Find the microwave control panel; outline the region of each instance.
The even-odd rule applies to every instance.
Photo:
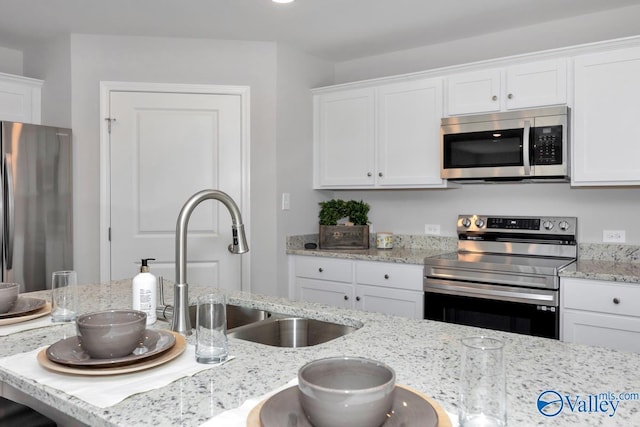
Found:
[[[550,126],[536,127],[532,129],[533,136],[532,141],[533,153],[532,164],[537,165],[551,165],[562,164],[563,160],[562,139],[562,126],[559,125],[555,126]]]

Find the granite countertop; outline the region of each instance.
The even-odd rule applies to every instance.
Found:
[[[317,240],[317,235],[289,236],[287,244],[287,255],[294,255],[315,256],[348,259],[424,265],[424,258],[457,251],[455,238],[424,236],[398,235],[394,237],[394,249],[376,249],[374,244],[369,249],[357,250],[324,250],[318,249],[310,250],[304,249],[303,242]],[[631,283],[640,283],[640,247],[631,245],[599,244],[580,244],[578,262],[572,264],[559,273],[559,277],[567,277]]]
[[[579,260],[565,268],[560,274],[561,277],[567,277],[620,282],[640,284],[640,263],[615,261],[591,260]]]
[[[0,379],[14,388],[91,426],[138,426],[143,425],[166,426],[197,426],[223,411],[237,407],[247,399],[256,397],[285,384],[296,376],[297,370],[308,361],[334,355],[354,355],[372,358],[386,362],[396,370],[398,383],[417,389],[439,402],[447,412],[456,413],[458,369],[460,364],[458,339],[470,335],[485,334],[505,340],[509,425],[522,427],[570,425],[581,426],[623,426],[640,425],[640,401],[619,401],[615,414],[571,411],[566,403],[562,412],[555,417],[543,417],[536,408],[537,397],[545,390],[554,390],[573,401],[602,393],[640,392],[640,381],[636,373],[640,368],[640,355],[545,339],[425,320],[416,320],[237,292],[226,292],[231,304],[267,309],[276,312],[359,326],[357,331],[327,343],[307,348],[277,348],[235,339],[229,339],[229,351],[236,358],[225,364],[176,381],[165,387],[132,396],[112,407],[101,409],[0,367]],[[131,305],[130,280],[105,284],[83,286],[81,311],[127,307]],[[26,352],[57,341],[73,331],[73,324],[62,326],[57,325],[18,333],[4,337],[0,357]],[[198,294],[212,291],[209,287],[191,286],[190,299],[192,303]],[[158,321],[154,327],[166,328],[169,324]],[[34,295],[47,295],[43,292]]]

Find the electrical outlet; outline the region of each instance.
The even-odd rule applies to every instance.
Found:
[[[282,210],[290,210],[290,193],[282,193]]]
[[[425,234],[430,235],[440,235],[441,233],[440,229],[440,225],[436,224],[425,224]]]
[[[626,243],[626,230],[603,230],[603,243]]]

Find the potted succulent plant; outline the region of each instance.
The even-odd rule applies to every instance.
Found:
[[[369,235],[368,214],[370,206],[362,201],[333,199],[325,202],[320,202],[319,223],[319,247],[322,249],[364,249],[369,248]]]

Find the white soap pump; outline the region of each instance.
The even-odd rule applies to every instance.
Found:
[[[140,273],[135,276],[132,281],[133,293],[133,309],[142,311],[147,314],[146,324],[150,325],[156,322],[156,310],[157,280],[155,276],[151,274],[148,265],[148,261],[156,259],[153,258],[148,258],[144,259],[141,259]]]

